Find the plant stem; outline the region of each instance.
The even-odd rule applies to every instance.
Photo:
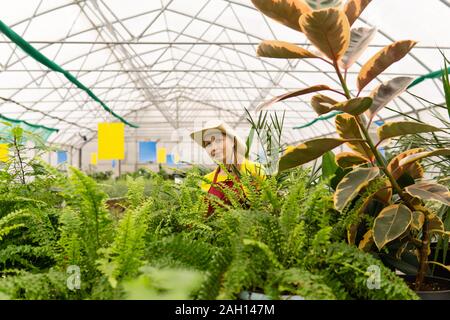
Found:
[[[427,215],[428,210],[424,210],[425,218],[422,230],[423,230],[422,245],[419,251],[419,267],[415,282],[415,290],[417,291],[421,289],[425,276],[427,268],[428,261],[429,239],[429,223]]]
[[[350,92],[348,88],[345,80],[341,72],[337,63],[337,61],[335,61],[334,60],[333,65],[335,69],[339,79],[342,87],[344,91],[347,98],[347,99],[351,99],[351,97]]]
[[[14,135],[13,141],[16,154],[17,154],[19,164],[20,172],[21,183],[24,185],[26,184],[25,178],[25,174],[23,166],[23,162],[21,156],[19,147],[17,143],[17,137]]]

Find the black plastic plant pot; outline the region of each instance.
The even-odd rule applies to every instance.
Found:
[[[419,297],[423,300],[450,300],[450,280],[443,278],[431,276],[426,276],[424,282],[425,280],[426,287],[433,288],[428,290],[419,291],[415,291]],[[401,277],[411,286],[414,282],[417,276],[413,275],[402,275]]]

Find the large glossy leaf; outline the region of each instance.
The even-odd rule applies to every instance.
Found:
[[[291,98],[306,94],[319,91],[329,90],[332,89],[328,86],[324,85],[316,85],[311,87],[310,87],[293,91],[276,97],[262,104],[256,108],[256,111],[260,111],[267,108],[273,104],[277,102],[285,100]]]
[[[317,10],[333,7],[341,7],[342,4],[342,0],[305,0],[305,1],[312,9]]]
[[[281,158],[279,162],[279,170],[280,172],[285,170],[291,168],[304,164],[321,156],[326,152],[331,150],[344,143],[346,140],[341,139],[329,138],[322,138],[308,141],[299,145],[294,148],[290,148]]]
[[[431,232],[443,232],[445,231],[443,222],[442,221],[439,217],[434,214],[431,215],[427,217],[428,221],[428,228],[430,231]]]
[[[338,165],[343,168],[346,168],[360,165],[361,164],[369,162],[369,160],[359,154],[350,152],[341,152],[335,156],[335,159]]]
[[[444,186],[436,183],[428,182],[419,182],[405,188],[406,192],[410,194],[423,200],[435,200],[444,204],[450,207],[450,193],[448,189]]]
[[[411,227],[412,227],[417,230],[420,230],[422,227],[424,223],[425,219],[425,217],[423,213],[419,211],[414,211],[412,212],[412,216]]]
[[[369,97],[359,97],[351,99],[341,102],[337,102],[330,98],[326,96],[320,94],[312,97],[311,104],[314,110],[320,115],[325,114],[332,111],[341,111],[355,116],[363,113],[369,108],[372,103],[372,99]]]
[[[318,95],[314,95],[311,99],[311,105],[317,114],[320,115],[330,112],[334,105],[338,103],[338,102],[333,99],[321,94],[316,94]]]
[[[401,165],[400,162],[404,159],[411,155],[419,153],[424,150],[421,148],[414,148],[401,153],[393,158],[388,164],[387,168],[391,173],[395,179],[399,179],[404,173],[408,173],[413,179],[415,179],[423,177],[424,171],[421,165],[417,161],[413,161],[407,164]]]
[[[334,204],[336,209],[340,211],[358,194],[360,190],[368,184],[368,183],[379,175],[379,169],[376,167],[372,167],[370,168],[357,168],[352,171],[345,176],[338,185],[336,190],[334,194]]]
[[[405,157],[399,161],[399,165],[401,166],[405,166],[409,164],[419,160],[427,157],[438,156],[450,156],[450,149],[435,149],[437,150],[429,151],[425,151],[412,154]]]
[[[257,9],[267,16],[293,29],[301,32],[298,22],[301,15],[311,11],[311,9],[306,3],[301,0],[252,0],[252,2]]]
[[[348,244],[353,245],[355,244],[357,234],[358,230],[359,223],[353,223],[355,224],[351,224],[349,228],[347,230],[347,240]]]
[[[299,20],[300,27],[310,41],[323,53],[330,59],[334,61],[340,60],[347,50],[350,42],[350,27],[346,16],[343,11],[334,8],[330,8],[317,11],[313,11],[309,13],[302,15]]]
[[[333,177],[338,168],[338,165],[336,164],[335,157],[334,153],[331,151],[329,151],[322,155],[322,178],[327,179],[329,179]]]
[[[377,217],[374,222],[373,230],[374,240],[376,245],[380,250],[389,242],[394,240],[404,233],[408,228],[411,223],[412,219],[412,213],[409,208],[402,204],[395,204],[387,207],[383,209]]]
[[[338,167],[338,168],[335,173],[334,177],[330,180],[330,187],[334,190],[336,190],[337,186],[346,174],[350,172],[353,169],[351,168],[344,168]]]
[[[341,68],[345,69],[349,69],[358,59],[364,52],[377,32],[377,28],[367,28],[361,27],[359,28],[355,28],[351,29],[350,43],[348,48],[343,57],[340,63]]]
[[[373,236],[373,232],[372,230],[368,230],[364,235],[358,246],[359,249],[365,252],[369,251],[374,242]]]
[[[336,110],[344,112],[354,116],[359,115],[365,112],[372,104],[372,98],[368,97],[357,97],[359,98],[354,98],[334,105],[332,109],[332,110]]]
[[[377,129],[378,136],[381,141],[386,139],[404,135],[411,134],[440,131],[440,129],[433,126],[427,124],[409,121],[401,121],[397,122],[392,122],[386,123]]]
[[[393,63],[403,58],[412,48],[417,42],[410,40],[402,40],[394,43],[382,49],[376,54],[367,62],[364,64],[359,73],[357,81],[358,90],[361,91],[366,85],[380,74]]]
[[[357,123],[354,117],[350,115],[346,114],[340,114],[335,117],[336,130],[340,137],[344,139],[358,139],[362,140],[363,138],[361,134]],[[358,153],[362,156],[366,158],[372,158],[372,153],[369,147],[366,142],[362,141],[360,142],[350,142],[346,143],[350,148]]]
[[[258,47],[257,51],[257,55],[261,57],[276,58],[291,59],[314,58],[319,58],[309,51],[303,48],[299,47],[294,44],[287,42],[283,41],[271,40],[264,40]]]
[[[378,86],[372,91],[370,96],[374,99],[372,105],[366,113],[370,120],[385,106],[391,101],[403,92],[414,79],[415,78],[409,77],[397,77],[383,83]]]
[[[352,25],[357,19],[363,11],[367,5],[372,1],[370,0],[348,0],[344,8],[344,11],[349,20],[349,24]]]

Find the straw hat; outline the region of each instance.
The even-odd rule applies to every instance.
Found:
[[[237,153],[244,154],[246,150],[246,145],[243,140],[242,140],[234,129],[222,120],[211,120],[206,122],[204,126],[199,130],[191,133],[190,137],[201,146],[204,147],[204,142],[203,138],[206,131],[214,129],[219,130],[224,133],[229,137],[235,139],[237,147]]]

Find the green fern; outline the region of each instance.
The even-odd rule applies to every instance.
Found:
[[[77,265],[79,266],[84,264],[82,256],[83,255],[82,251],[83,247],[81,235],[82,233],[82,222],[79,215],[68,207],[62,213],[60,217],[60,237],[58,241],[58,244],[60,248],[59,261],[60,266],[65,268],[69,265]]]
[[[42,300],[59,299],[63,300],[67,299],[76,298],[76,295],[68,290],[66,282],[68,276],[64,273],[53,270],[43,273],[37,273],[21,272],[17,275],[0,278],[0,293],[3,292],[11,299],[37,300],[36,299]]]
[[[271,280],[269,285],[266,286],[265,291],[268,295],[275,299],[279,299],[280,296],[285,295],[291,296],[292,295],[298,295],[307,300],[334,300],[337,298],[334,293],[332,288],[327,285],[326,280],[322,276],[313,274],[305,270],[296,268],[291,268],[289,269],[276,271],[274,274],[270,275]]]
[[[142,176],[135,179],[130,178],[132,177],[127,177],[127,181],[128,191],[126,197],[127,197],[130,208],[136,208],[141,205],[144,200],[145,196],[144,197],[145,182]]]
[[[147,228],[148,212],[152,205],[151,199],[140,207],[127,211],[119,223],[114,241],[111,246],[106,249],[101,250],[105,256],[97,261],[99,270],[108,277],[112,287],[115,288],[119,281],[135,276],[143,263],[142,258],[144,254],[145,243],[144,238]]]

